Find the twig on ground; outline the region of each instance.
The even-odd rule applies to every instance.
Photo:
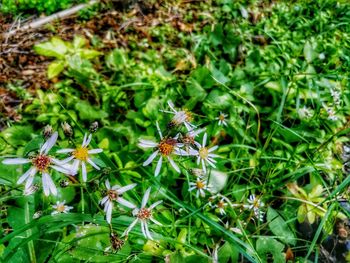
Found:
[[[39,28],[44,25],[58,19],[62,19],[66,17],[76,13],[84,8],[95,4],[99,2],[98,0],[90,0],[89,2],[84,4],[80,4],[71,8],[61,11],[49,16],[41,18],[32,22],[26,24],[21,27],[19,27],[8,32],[3,34],[3,37],[6,39],[15,34],[19,31],[26,31],[26,30]]]

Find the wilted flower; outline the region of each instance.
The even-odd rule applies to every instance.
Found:
[[[72,160],[74,160],[72,166],[71,171],[72,169],[73,173],[77,173],[78,170],[81,163],[83,181],[86,182],[87,180],[87,176],[86,163],[88,163],[96,169],[99,170],[101,169],[91,160],[90,155],[100,153],[104,150],[100,149],[94,149],[88,150],[88,147],[91,141],[92,137],[92,135],[87,136],[87,134],[84,135],[84,136],[82,145],[80,146],[75,149],[70,149],[70,148],[58,150],[57,153],[71,153],[71,156],[61,161],[62,164],[66,164]]]
[[[194,155],[195,153],[192,148],[193,147],[195,146],[200,147],[200,145],[196,140],[195,142],[195,137],[196,137],[206,129],[204,128],[201,129],[193,130],[187,132],[184,136],[180,134],[178,135],[181,142],[182,143],[184,144],[186,152],[191,155]]]
[[[183,110],[177,111],[172,101],[169,100],[168,103],[169,106],[172,111],[162,111],[164,112],[172,114],[174,114],[174,115],[171,121],[168,125],[169,128],[176,126],[178,126],[184,124],[188,131],[192,130],[197,127],[196,126],[190,123],[193,119],[192,115],[189,111],[185,110]]]
[[[38,154],[32,158],[28,159],[24,158],[17,158],[7,159],[3,160],[3,164],[13,165],[14,164],[21,164],[32,163],[32,167],[29,169],[18,179],[17,184],[20,184],[26,181],[25,188],[25,193],[31,193],[31,186],[33,185],[34,177],[38,171],[42,176],[42,182],[44,193],[47,197],[51,192],[53,195],[57,195],[57,189],[50,175],[49,169],[52,168],[59,172],[66,174],[70,174],[72,172],[67,169],[61,166],[62,165],[60,161],[48,155],[48,153],[55,143],[58,137],[58,133],[56,131],[42,146]]]
[[[174,161],[171,156],[173,154],[177,155],[188,156],[188,153],[185,151],[180,149],[179,146],[182,146],[182,144],[178,143],[177,139],[167,137],[163,138],[162,134],[159,127],[157,122],[157,128],[161,141],[158,143],[149,140],[139,139],[139,147],[150,148],[157,148],[148,158],[143,164],[143,166],[148,166],[159,154],[160,156],[155,171],[155,176],[158,176],[160,172],[163,158],[167,158],[170,163],[175,170],[180,174],[180,169]]]
[[[139,220],[141,223],[141,228],[143,235],[147,238],[151,240],[153,240],[148,228],[148,222],[151,221],[156,224],[161,226],[163,225],[156,220],[155,220],[152,215],[152,211],[155,207],[161,203],[162,203],[162,200],[156,202],[147,208],[146,207],[150,195],[151,187],[149,187],[146,191],[142,199],[141,207],[140,208],[136,208],[133,210],[133,214],[136,218],[124,232],[122,236],[128,235],[128,234],[137,223]]]
[[[226,214],[225,209],[228,204],[227,201],[226,203],[224,198],[221,198],[213,207],[218,209],[220,214],[223,215],[225,215]]]
[[[206,190],[210,190],[209,189],[205,180],[204,180],[199,177],[197,177],[196,182],[190,182],[189,185],[189,191],[197,190],[196,191],[196,196],[198,199],[199,195],[203,198],[204,198],[206,193],[205,192]]]
[[[67,213],[74,207],[70,206],[65,205],[65,200],[62,202],[57,201],[56,205],[52,205],[52,208],[55,210],[50,214],[52,215],[64,213]]]
[[[73,133],[73,129],[72,129],[71,125],[66,122],[62,122],[64,123],[61,123],[61,126],[65,135],[68,137],[72,137]]]
[[[48,139],[53,133],[53,129],[51,125],[46,125],[43,130],[43,135],[45,139]]]
[[[203,141],[201,146],[200,144],[198,147],[198,151],[196,150],[194,150],[194,155],[198,156],[197,157],[197,165],[202,164],[202,168],[204,173],[206,174],[206,163],[207,163],[214,168],[216,168],[215,163],[217,162],[212,158],[219,157],[218,155],[211,153],[214,151],[219,147],[217,145],[210,148],[206,147],[207,133],[205,133],[203,137]]]
[[[107,189],[107,194],[100,202],[100,204],[104,206],[104,210],[106,213],[106,219],[109,224],[111,223],[112,212],[113,208],[113,201],[117,201],[116,202],[132,209],[136,207],[135,205],[124,199],[121,195],[125,192],[132,189],[136,186],[136,184],[132,184],[121,187],[118,185],[114,185],[112,188],[110,185],[109,180],[105,180],[105,185]]]
[[[228,115],[221,112],[220,111],[220,115],[215,119],[218,120],[218,124],[219,126],[224,125],[222,126],[227,126],[226,117],[227,119]]]
[[[96,121],[94,122],[90,125],[89,131],[92,133],[95,133],[97,130],[99,126],[98,122]]]

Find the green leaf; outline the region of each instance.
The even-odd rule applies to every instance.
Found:
[[[48,78],[51,79],[59,75],[64,69],[65,65],[64,61],[60,60],[56,61],[54,61],[48,66],[48,70],[47,75],[48,73]]]
[[[87,49],[83,49],[79,51],[80,56],[84,59],[92,59],[96,57],[101,55],[102,53],[98,51],[94,50]]]
[[[48,42],[46,42],[35,45],[34,48],[35,52],[39,54],[40,55],[51,57],[55,57],[59,59],[62,59],[66,53],[67,52],[67,48],[66,43],[62,40],[56,37],[54,37]]]
[[[284,219],[279,215],[277,211],[270,207],[268,207],[267,215],[267,219],[269,223],[269,227],[273,234],[277,236],[282,241],[283,241],[288,244],[295,245],[296,241],[294,233],[293,233]]]
[[[225,242],[225,243],[218,251],[218,255],[219,261],[220,263],[233,262],[238,262],[239,253],[235,246],[234,245],[229,243],[230,242]]]
[[[73,47],[76,49],[80,48],[86,45],[86,41],[87,42],[85,38],[81,36],[77,35],[75,35],[73,41]]]
[[[304,46],[303,53],[304,51],[304,56],[307,62],[310,63],[312,62],[315,57],[315,54],[314,47],[310,41],[306,41]]]
[[[33,130],[32,126],[25,126],[13,125],[2,132],[2,134],[6,141],[10,143],[11,145],[15,146],[24,145],[28,143],[31,139],[31,135],[33,131]]]
[[[98,109],[95,107],[94,107],[87,102],[85,101],[81,101],[77,103],[75,107],[76,109],[79,113],[80,118],[83,120],[97,120],[106,118],[108,115],[105,111]]]
[[[285,262],[285,260],[284,256],[282,252],[284,248],[284,245],[272,238],[264,237],[259,237],[256,243],[256,248],[257,252],[264,262],[267,262],[267,254],[271,253],[273,256],[273,262],[276,263]]]

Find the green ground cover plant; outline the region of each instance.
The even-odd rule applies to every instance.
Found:
[[[17,122],[2,114],[6,125],[0,135],[1,228],[0,253],[3,262],[263,262],[349,262],[349,166],[350,162],[349,123],[350,105],[349,82],[350,6],[346,1],[279,2],[218,0],[205,2],[170,1],[158,6],[154,15],[142,14],[149,24],[123,27],[127,38],[124,45],[108,46],[104,38],[76,33],[71,40],[56,35],[33,45],[35,55],[52,58],[46,71],[51,87],[28,92],[21,82],[14,80],[6,87],[28,102],[15,109],[23,118]],[[106,34],[108,41],[121,35],[109,29]],[[123,14],[126,22],[130,22],[130,15]]]

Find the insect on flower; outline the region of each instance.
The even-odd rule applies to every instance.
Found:
[[[168,128],[176,127],[181,125],[183,124],[186,128],[189,131],[196,127],[195,125],[191,124],[191,122],[193,119],[192,113],[187,110],[183,110],[185,109],[179,111],[175,109],[175,107],[172,101],[168,100],[170,101],[167,102],[171,110],[172,111],[163,111],[163,112],[169,113],[174,115],[172,119],[168,124]]]
[[[148,166],[159,154],[160,156],[155,171],[155,176],[159,175],[161,169],[163,158],[166,158],[177,172],[180,173],[180,169],[174,161],[171,156],[172,154],[184,156],[190,155],[185,151],[179,148],[184,145],[180,143],[179,144],[176,138],[163,137],[159,127],[158,123],[156,123],[158,132],[160,137],[160,142],[158,143],[149,140],[139,139],[139,147],[150,148],[157,148],[148,158],[143,164],[143,166]]]
[[[151,221],[156,224],[160,226],[162,226],[163,225],[156,220],[155,220],[152,215],[152,211],[155,207],[163,202],[162,200],[156,202],[151,205],[147,208],[146,207],[150,195],[151,187],[149,187],[146,191],[142,199],[141,207],[140,208],[136,208],[133,210],[133,214],[136,218],[124,232],[122,236],[126,236],[139,221],[140,221],[141,225],[141,229],[144,236],[152,241],[153,239],[148,228],[148,222]]]
[[[39,153],[31,158],[20,158],[4,159],[2,164],[12,165],[17,164],[21,164],[32,163],[32,167],[30,168],[18,179],[17,184],[20,184],[26,181],[25,188],[25,193],[31,193],[31,186],[33,185],[34,177],[37,173],[40,173],[42,177],[42,182],[44,194],[47,196],[51,193],[54,195],[57,195],[57,189],[50,175],[50,169],[52,168],[57,171],[66,174],[71,174],[71,171],[63,167],[60,161],[48,155],[49,152],[56,142],[58,137],[58,133],[56,132],[41,146]]]
[[[56,205],[52,205],[52,208],[55,210],[50,214],[53,215],[64,213],[67,213],[74,207],[70,206],[65,205],[66,200],[65,202],[65,200],[62,202],[57,201]]]
[[[114,201],[125,206],[129,208],[134,209],[136,206],[128,201],[121,197],[122,194],[132,189],[136,186],[136,184],[132,184],[121,187],[119,185],[115,185],[111,187],[110,184],[109,180],[106,180],[105,183],[107,190],[106,196],[100,201],[100,204],[104,206],[104,210],[106,213],[106,219],[109,224],[111,223],[113,204]]]
[[[100,149],[93,149],[89,150],[88,147],[91,141],[92,137],[92,135],[87,136],[87,134],[85,134],[83,140],[82,145],[74,149],[69,148],[65,149],[58,150],[57,153],[69,153],[72,155],[67,158],[61,161],[61,164],[65,164],[73,160],[74,160],[72,166],[71,170],[76,174],[78,170],[81,163],[82,177],[84,182],[88,181],[87,180],[87,174],[86,163],[88,163],[92,166],[97,170],[100,170],[100,167],[99,167],[91,160],[90,155],[101,153],[104,150]]]

